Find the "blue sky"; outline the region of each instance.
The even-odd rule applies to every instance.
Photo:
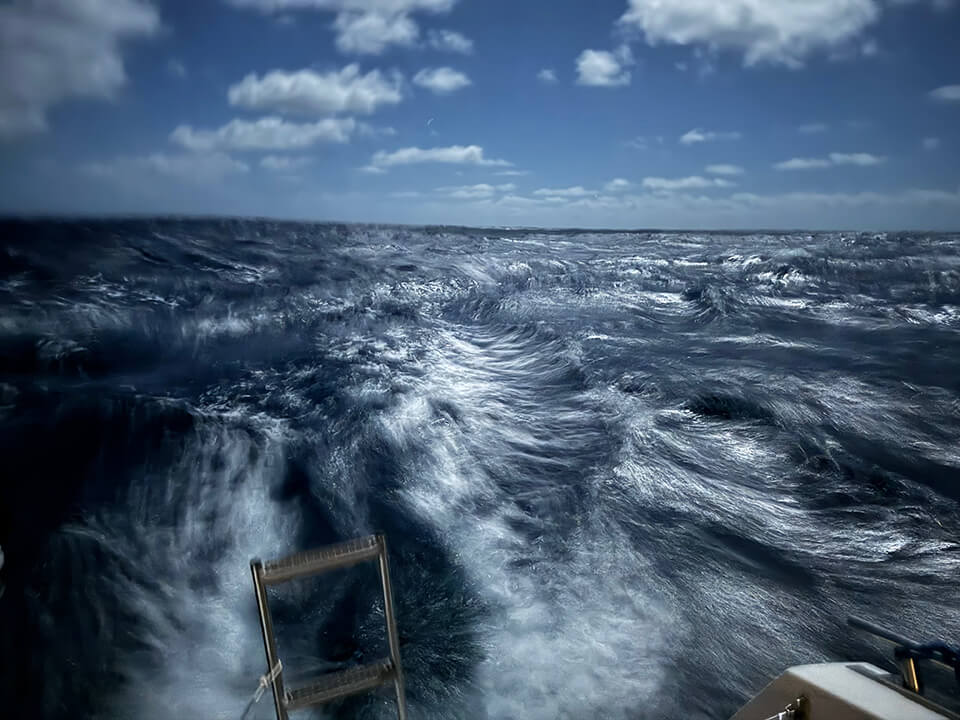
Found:
[[[0,212],[226,214],[351,221],[571,227],[960,229],[960,4],[950,0],[195,0],[11,0],[0,6]]]

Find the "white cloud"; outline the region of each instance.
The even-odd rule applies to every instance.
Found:
[[[823,158],[802,158],[796,157],[775,164],[774,168],[781,171],[802,170],[826,168],[831,166],[830,160]]]
[[[544,84],[557,84],[558,79],[554,69],[550,68],[543,68],[537,74],[537,79]]]
[[[392,152],[380,151],[374,154],[370,164],[365,171],[370,172],[382,172],[386,168],[404,165],[433,163],[487,166],[511,166],[506,160],[486,158],[482,147],[475,145],[468,146],[455,146],[424,149],[417,147],[403,148]]]
[[[737,140],[742,137],[741,133],[736,131],[724,132],[704,131],[698,128],[689,131],[679,138],[679,143],[686,145],[690,145],[698,143],[725,140]]]
[[[801,125],[797,128],[799,133],[809,135],[814,134],[818,134],[826,132],[828,128],[826,124],[817,122],[819,123],[812,123]]]
[[[948,86],[943,86],[931,91],[929,94],[935,100],[946,102],[953,102],[960,101],[960,85],[950,85]]]
[[[464,186],[446,187],[437,188],[436,192],[442,193],[456,199],[484,199],[492,197],[498,193],[508,193],[516,190],[516,186],[511,183],[493,186],[489,184],[480,184]]]
[[[576,65],[578,76],[577,83],[581,85],[603,87],[614,87],[628,85],[631,79],[631,73],[624,68],[633,64],[633,58],[628,46],[624,45],[613,52],[586,49],[577,57]]]
[[[621,178],[616,178],[605,184],[604,188],[605,192],[612,193],[616,193],[623,192],[632,187],[632,183],[625,179]]]
[[[923,149],[930,151],[935,150],[939,148],[941,143],[940,139],[936,137],[927,137],[922,139],[922,145]]]
[[[120,182],[124,182],[145,175],[158,175],[200,185],[223,180],[226,176],[247,173],[249,166],[222,153],[183,153],[177,154],[155,153],[146,156],[120,157],[106,163],[91,163],[82,167],[81,171],[88,175]]]
[[[749,66],[764,62],[799,67],[812,52],[840,47],[854,40],[880,16],[880,8],[875,0],[669,0],[629,0],[628,9],[619,21],[621,25],[643,31],[648,44],[667,43],[682,45],[696,45],[718,50],[730,50],[742,53],[744,64]]]
[[[281,150],[306,148],[320,142],[344,143],[348,141],[357,123],[351,118],[326,118],[314,123],[291,123],[274,116],[251,121],[235,119],[215,130],[196,130],[188,125],[181,125],[174,130],[170,137],[171,141],[188,149],[198,151],[223,150]]]
[[[472,40],[460,33],[455,31],[444,29],[439,30],[430,30],[427,36],[430,46],[437,50],[453,52],[464,54],[471,54],[474,48],[474,44]]]
[[[335,19],[333,26],[337,31],[336,45],[342,52],[362,54],[381,54],[390,44],[405,47],[412,47],[418,40],[419,28],[416,22],[406,14],[385,14],[377,12],[341,12]]]
[[[555,189],[545,188],[539,189],[533,192],[533,196],[544,197],[548,197],[570,198],[583,197],[596,194],[592,191],[586,189],[581,186]]]
[[[733,182],[719,178],[706,178],[698,176],[687,177],[674,179],[658,177],[647,177],[643,179],[642,186],[648,190],[669,192],[679,190],[702,189],[721,187],[726,188],[736,186]]]
[[[300,157],[281,155],[267,155],[260,160],[260,166],[265,169],[277,172],[292,172],[304,168],[313,162],[312,158],[301,156]]]
[[[517,177],[526,176],[532,173],[526,170],[504,170],[493,173],[498,176]]]
[[[832,163],[836,165],[844,165],[873,166],[882,164],[886,161],[885,157],[873,155],[868,153],[830,153],[829,157]]]
[[[420,28],[411,15],[417,12],[441,13],[449,11],[457,0],[227,0],[231,5],[277,13],[286,11],[310,9],[337,13],[332,27],[337,32],[336,45],[342,52],[364,54],[380,54],[391,46],[411,47],[418,43]]]
[[[833,152],[826,158],[794,158],[774,164],[774,168],[783,171],[818,169],[826,168],[838,165],[874,166],[885,163],[887,158],[866,153],[839,153]]]
[[[350,64],[338,71],[321,73],[308,69],[291,72],[274,70],[261,77],[251,73],[228,89],[229,104],[251,109],[324,115],[342,113],[372,114],[382,105],[396,105],[402,100],[402,78],[397,72],[386,76],[376,69],[362,75],[358,64]]]
[[[129,38],[152,35],[160,29],[160,20],[154,6],[144,0],[15,0],[0,4],[0,138],[44,131],[47,127],[47,112],[50,107],[72,97],[112,98],[127,80],[119,44]]]
[[[715,164],[713,165],[708,165],[705,170],[708,174],[732,176],[744,174],[744,169],[740,166],[729,164]]]
[[[372,138],[383,137],[393,137],[398,134],[397,130],[391,126],[377,127],[364,122],[358,122],[356,125],[356,131],[359,135]]]
[[[172,57],[167,63],[167,70],[170,75],[179,78],[185,78],[187,75],[187,70],[185,65],[180,61]]]
[[[465,74],[448,67],[423,68],[413,77],[413,83],[429,90],[436,94],[449,94],[472,84],[470,80]]]

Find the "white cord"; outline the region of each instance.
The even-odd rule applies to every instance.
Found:
[[[245,720],[255,704],[257,704],[266,690],[276,679],[282,670],[282,661],[278,659],[276,665],[266,674],[260,677],[258,686],[252,697],[241,716],[241,720]]]

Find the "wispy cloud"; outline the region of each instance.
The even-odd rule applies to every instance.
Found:
[[[605,184],[604,189],[606,193],[618,193],[627,191],[632,187],[632,183],[624,178],[616,178]]]
[[[797,157],[776,163],[773,167],[778,170],[784,171],[797,170],[804,170],[824,168],[832,166],[830,160],[823,158],[804,158]]]
[[[718,141],[737,140],[741,138],[742,134],[737,131],[728,131],[724,132],[712,131],[705,131],[698,128],[689,131],[680,137],[679,142],[685,145],[691,145],[699,143]]]
[[[817,122],[818,123],[811,123],[798,126],[797,130],[799,133],[808,135],[824,133],[828,130],[828,126],[826,124]]]
[[[190,150],[208,151],[213,150],[278,150],[306,148],[320,142],[347,143],[357,123],[351,118],[326,118],[314,123],[292,123],[277,117],[266,117],[255,121],[235,119],[223,126],[214,130],[195,129],[188,125],[181,125],[172,132],[169,140]]]
[[[461,33],[455,31],[444,29],[438,30],[430,30],[427,36],[428,42],[431,47],[437,50],[466,54],[472,54],[474,47],[474,42]]]
[[[272,155],[267,155],[260,159],[260,166],[265,169],[276,172],[292,172],[304,168],[312,163],[312,158],[302,156]]]
[[[596,193],[579,186],[573,186],[575,187],[559,188],[554,189],[548,188],[542,188],[534,191],[532,195],[543,197],[549,196],[556,197],[563,197],[567,198],[588,196]]]
[[[187,70],[185,65],[177,59],[172,58],[167,61],[167,72],[172,76],[178,78],[185,78],[187,75]]]
[[[706,178],[699,176],[691,176],[679,178],[645,177],[642,182],[642,186],[646,189],[657,191],[672,191],[681,190],[734,187],[736,183],[720,178]]]
[[[960,102],[960,85],[951,85],[947,86],[942,86],[929,92],[930,97],[941,102]]]
[[[873,166],[882,164],[887,161],[885,157],[866,153],[839,153],[835,152],[824,158],[801,158],[797,157],[774,164],[775,169],[783,171],[821,169],[838,165]]]
[[[122,156],[106,162],[88,163],[80,168],[83,173],[89,176],[125,183],[134,180],[162,176],[182,182],[200,185],[221,181],[228,176],[249,173],[249,166],[223,153],[197,153],[190,152],[177,154],[157,153],[140,156]]]
[[[455,199],[483,199],[492,197],[499,193],[508,193],[516,190],[516,186],[511,183],[498,185],[482,184],[436,188],[436,192],[443,194]]]
[[[705,170],[708,174],[730,176],[742,175],[744,173],[744,169],[738,165],[728,164],[714,164],[706,166]]]
[[[537,74],[537,78],[541,83],[548,84],[557,84],[558,78],[553,68],[543,68]]]
[[[922,139],[922,146],[924,150],[931,151],[935,150],[939,148],[941,143],[940,139],[937,137],[927,137]]]
[[[834,152],[829,155],[830,161],[836,165],[877,166],[886,162],[886,158],[868,153],[838,153]]]

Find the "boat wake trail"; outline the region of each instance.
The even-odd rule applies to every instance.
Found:
[[[854,656],[879,661],[881,656],[845,631],[846,614],[866,615],[918,638],[960,635],[960,612],[949,602],[960,566],[960,237],[953,235],[744,235],[498,231],[166,220],[92,223],[6,223],[0,252],[0,447],[8,479],[0,489],[1,595],[3,692],[15,716],[104,718],[239,717],[265,668],[248,562],[380,531],[388,537],[411,716],[430,718],[724,718],[786,665]],[[285,586],[271,596],[281,656],[289,678],[372,660],[384,652],[376,575],[359,569]],[[372,695],[325,708],[317,717],[390,718],[390,697]],[[271,717],[270,703],[260,703],[254,716]]]

